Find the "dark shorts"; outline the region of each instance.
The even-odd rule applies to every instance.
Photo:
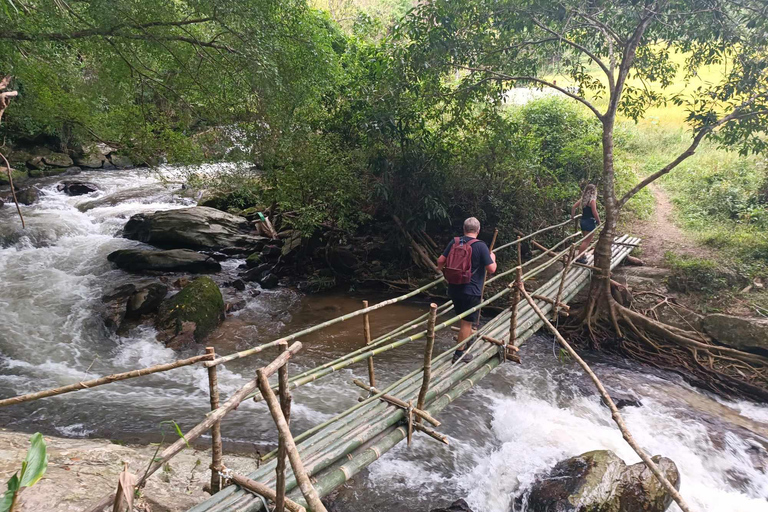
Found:
[[[453,302],[454,312],[458,315],[480,304],[481,302],[481,296],[476,296],[468,295],[461,293],[448,293]],[[478,318],[478,311],[475,311],[464,317],[462,320],[474,323]]]
[[[580,222],[580,227],[583,232],[590,232],[595,230],[597,225],[596,219],[592,218],[582,218]]]

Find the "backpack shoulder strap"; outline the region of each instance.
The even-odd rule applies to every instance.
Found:
[[[470,246],[477,242],[478,242],[482,241],[476,238],[474,238],[470,240],[465,243]]]

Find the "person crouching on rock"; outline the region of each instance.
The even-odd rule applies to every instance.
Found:
[[[464,221],[463,228],[464,235],[460,237],[455,237],[447,246],[437,262],[438,270],[442,271],[448,283],[448,294],[452,301],[456,315],[461,314],[481,304],[482,287],[485,280],[486,272],[494,273],[497,267],[495,254],[491,253],[485,242],[477,239],[480,229],[480,223],[476,218],[470,217]],[[462,342],[472,334],[472,325],[478,320],[478,311],[474,311],[461,319],[458,341]],[[460,359],[464,362],[468,362],[474,357],[470,354],[465,355],[465,351],[468,347],[464,344],[454,353],[453,364]]]
[[[600,222],[600,218],[596,207],[597,191],[595,184],[588,184],[584,189],[581,197],[572,207],[571,218],[575,218],[577,208],[582,207],[582,216],[580,222],[580,227],[582,232],[586,237],[581,244],[578,250],[578,254],[582,254],[576,261],[583,264],[587,264],[587,259],[583,252],[587,250],[594,236],[594,231]]]

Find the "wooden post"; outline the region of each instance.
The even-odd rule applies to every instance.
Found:
[[[363,316],[363,320],[364,334],[365,344],[367,345],[371,344],[372,340],[370,327],[369,316],[367,312]],[[371,387],[376,387],[375,378],[375,374],[373,356],[369,356],[368,361],[368,366],[369,382]],[[368,307],[368,300],[362,301],[364,309]]]
[[[221,490],[221,482],[219,472],[222,467],[223,461],[223,451],[221,435],[221,424],[220,420],[214,423],[211,428],[211,441],[212,453],[210,490],[212,495],[215,494]],[[219,393],[217,375],[217,366],[208,367],[209,389],[211,412],[219,408]],[[215,359],[215,347],[206,347],[206,354],[210,356],[210,361]]]
[[[494,249],[498,234],[498,230],[497,227],[494,231],[494,233],[491,244],[489,248],[490,253],[492,254]],[[483,301],[484,291],[487,279],[487,274],[486,272],[481,289],[481,302]],[[477,319],[475,329],[479,328],[481,315],[482,311],[482,306],[478,311]]]
[[[429,387],[431,376],[431,366],[432,356],[435,338],[435,327],[437,312],[437,305],[431,302],[427,328],[427,339],[424,356],[424,365],[422,385],[420,391],[417,402],[417,409],[424,410],[425,400]],[[422,418],[418,417],[416,422],[421,423]]]
[[[522,255],[521,242],[521,238],[519,234],[517,237],[517,255],[518,267],[522,268]]]
[[[517,326],[518,306],[521,296],[521,287],[523,286],[522,273],[522,269],[518,265],[516,279],[515,278],[512,310],[510,320],[509,345],[515,347]],[[504,352],[506,360],[506,349]]]
[[[566,276],[573,260],[575,255],[576,245],[572,244],[566,261],[563,269],[559,286],[558,292],[556,296],[553,308],[553,321],[557,320],[559,311],[560,304],[560,300],[562,296],[563,289]]]
[[[279,435],[276,474],[276,487],[275,512],[284,512],[286,500],[285,493],[285,471],[286,447],[284,438]],[[278,369],[280,406],[286,422],[290,429],[290,418],[291,402],[292,398],[289,389],[287,363]],[[281,352],[287,351],[287,342],[280,343]]]
[[[285,444],[287,454],[300,489],[308,505],[311,512],[327,512],[311,482],[302,462],[296,445],[294,441],[287,423],[279,404],[278,400],[270,386],[265,369],[259,369],[257,372],[258,386],[261,392],[264,397],[278,430],[279,436]]]

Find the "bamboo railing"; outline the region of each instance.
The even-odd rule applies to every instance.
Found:
[[[541,325],[539,319],[520,299],[518,286],[506,287],[470,310],[437,323],[437,319],[450,313],[452,304],[431,305],[428,312],[372,340],[369,314],[373,311],[408,299],[443,282],[442,277],[406,294],[360,309],[264,344],[220,357],[209,347],[204,354],[166,364],[157,365],[0,400],[0,407],[12,405],[200,363],[207,367],[211,411],[206,418],[159,454],[139,481],[138,488],[164,464],[205,432],[211,431],[212,454],[210,492],[215,496],[192,511],[260,510],[262,497],[275,502],[276,509],[324,511],[320,497],[370,463],[403,438],[410,440],[414,430],[447,445],[448,438],[421,423],[426,420],[436,426],[440,424],[433,416],[499,364]],[[369,392],[369,396],[337,416],[294,437],[290,431],[290,391],[361,361],[368,362],[369,383],[355,382]],[[257,401],[265,399],[278,431],[278,449],[266,455],[261,469],[249,476],[235,475],[224,466],[221,436],[221,420],[249,397]],[[574,247],[587,238],[579,233],[569,235],[524,263],[521,259],[520,243],[572,222],[568,221],[536,231],[492,250],[496,252],[517,245],[517,265],[488,279],[488,285],[515,272],[515,282],[520,284],[562,260],[563,271],[537,290],[533,297],[540,297],[543,310],[561,307],[583,286],[590,274],[590,265],[574,266]],[[301,347],[298,337],[362,315],[363,319],[363,345],[355,351],[289,378],[287,368],[288,361]],[[506,309],[469,338],[477,355],[470,364],[450,365],[450,356],[459,344],[433,357],[436,332],[450,327],[468,315],[514,292],[513,307]],[[392,350],[426,337],[423,365],[384,389],[376,388],[373,356]],[[220,404],[217,365],[254,355],[276,346],[281,352],[273,362],[257,371],[255,377]],[[614,265],[629,253],[640,241],[623,236],[617,239],[613,247]],[[100,511],[114,502],[114,494],[103,498],[89,510]],[[278,384],[269,384],[269,376],[278,372]],[[218,492],[226,481],[237,484]],[[286,475],[286,456],[293,470]],[[238,488],[260,496],[238,494]],[[548,255],[550,260],[538,263]]]

